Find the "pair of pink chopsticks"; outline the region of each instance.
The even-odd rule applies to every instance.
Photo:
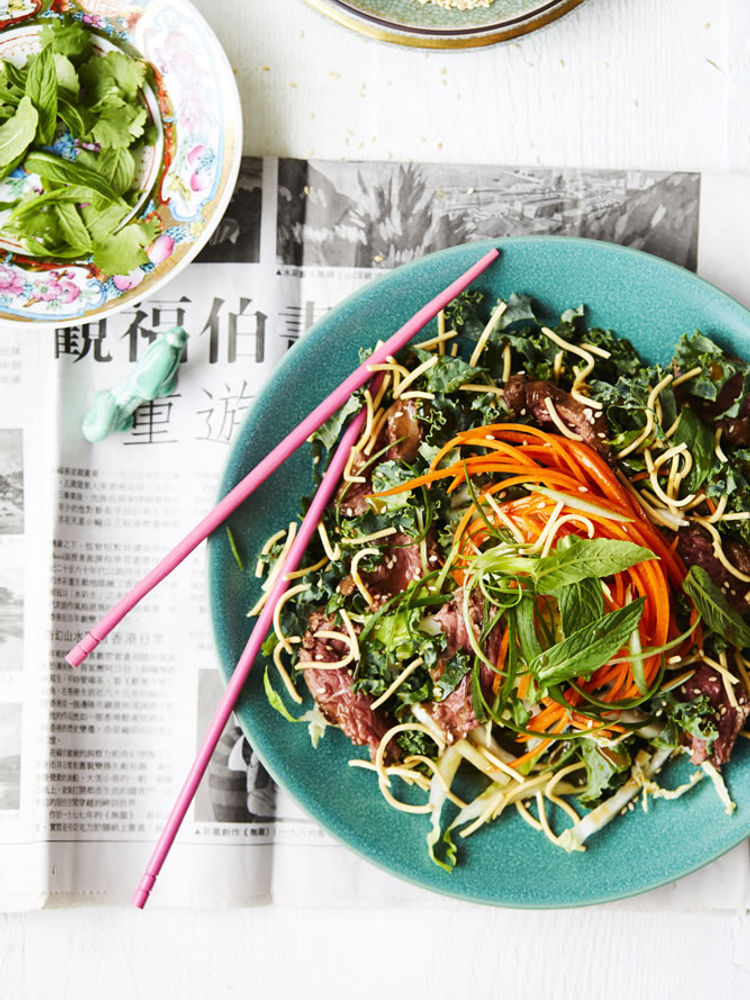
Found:
[[[77,667],[135,605],[163,579],[248,497],[326,420],[342,407],[352,394],[372,378],[371,366],[383,363],[390,356],[395,354],[499,256],[499,250],[493,249],[481,257],[477,262],[422,308],[353,372],[241,481],[220,502],[211,512],[100,620],[65,658],[72,665]],[[260,648],[272,624],[273,609],[288,586],[287,576],[296,569],[343,472],[351,448],[357,440],[364,426],[366,415],[363,410],[348,425],[291,547],[276,583],[271,590],[233,673],[132,900],[135,906],[143,908],[164,862]]]

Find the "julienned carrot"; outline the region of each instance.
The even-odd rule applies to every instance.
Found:
[[[492,686],[493,694],[497,694],[503,681],[502,671],[503,671],[509,646],[510,630],[509,626],[506,626],[504,633],[502,637],[497,659],[496,666],[497,672],[494,677]]]
[[[463,514],[454,533],[455,563],[452,571],[455,581],[462,586],[475,556],[491,536],[490,524],[501,530],[508,524],[497,517],[491,504],[481,502],[489,495],[528,545],[538,541],[558,506],[555,498],[533,491],[534,484],[543,484],[576,499],[588,500],[598,508],[597,512],[572,510],[575,520],[568,520],[553,529],[557,537],[591,531],[595,536],[631,542],[651,550],[655,557],[614,575],[606,605],[611,610],[623,606],[629,593],[644,597],[644,608],[638,628],[642,647],[661,646],[680,633],[672,609],[670,587],[680,587],[686,572],[683,563],[648,518],[628,487],[595,451],[583,443],[522,424],[494,424],[458,433],[434,457],[429,472],[376,496],[391,496],[450,477],[446,492],[453,493],[469,478],[481,476],[491,479],[476,490],[483,517],[472,506]],[[578,687],[608,702],[637,696],[639,692],[625,648],[614,658],[624,662],[605,664],[588,679],[578,678]],[[571,688],[564,693],[571,710],[552,700],[529,722],[528,729],[547,734],[571,723],[577,728],[589,728],[593,722],[584,714],[574,720],[574,709],[582,697]],[[649,687],[659,674],[662,656],[657,653],[643,660],[642,673]],[[502,493],[515,486],[531,486],[532,493],[512,500],[502,500]],[[551,741],[546,740],[516,760],[514,767],[538,756]],[[447,455],[467,448],[473,452],[448,465],[439,467]],[[518,695],[523,698],[528,693],[529,673],[519,678]],[[499,655],[499,670],[507,655],[507,628]],[[497,692],[502,680],[499,673],[492,684]],[[627,517],[625,521],[609,519],[607,513]],[[529,735],[521,735],[518,742],[527,742]],[[620,731],[613,723],[607,730]]]

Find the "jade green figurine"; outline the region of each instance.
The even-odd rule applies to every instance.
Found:
[[[115,388],[102,390],[96,394],[91,408],[85,417],[82,426],[83,436],[90,442],[102,441],[112,432],[129,430],[133,423],[133,413],[141,404],[170,394],[175,388],[179,363],[188,334],[182,327],[174,326],[153,341],[132,372]]]

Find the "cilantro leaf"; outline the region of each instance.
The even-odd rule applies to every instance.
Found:
[[[145,250],[155,238],[159,231],[159,221],[154,219],[143,222],[134,222],[127,225],[118,232],[102,239],[95,244],[93,254],[93,263],[104,274],[109,275],[126,274],[148,260]]]
[[[89,60],[81,69],[80,74],[81,80],[86,89],[89,102],[95,103],[113,92],[117,92],[128,98],[135,98],[145,81],[147,67],[143,61],[132,58],[118,51],[110,51],[103,57],[97,56]]]
[[[127,104],[122,98],[114,97],[109,99],[101,109],[95,124],[91,130],[91,138],[102,147],[125,148],[129,147],[135,139],[141,137],[148,116],[145,107]]]
[[[43,46],[50,49],[54,53],[59,53],[69,58],[76,65],[91,54],[91,35],[79,22],[71,20],[63,20],[41,27],[40,35]]]

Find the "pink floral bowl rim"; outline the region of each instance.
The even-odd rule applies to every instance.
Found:
[[[100,36],[152,64],[155,82],[154,93],[163,135],[163,155],[159,170],[138,215],[159,218],[162,231],[148,250],[148,262],[125,275],[105,276],[88,262],[35,263],[6,249],[0,250],[0,324],[16,326],[71,326],[96,321],[152,294],[182,270],[198,254],[221,219],[234,189],[242,151],[242,112],[235,78],[225,53],[209,25],[188,0],[51,0],[19,0],[11,7],[0,3],[0,35],[6,49],[15,32],[28,32],[28,27],[66,16],[79,20]]]

